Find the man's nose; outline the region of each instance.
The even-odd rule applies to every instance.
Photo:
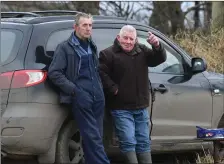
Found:
[[[87,26],[87,29],[88,31],[91,30],[91,26]]]
[[[131,40],[129,39],[128,38],[127,43],[131,43]]]

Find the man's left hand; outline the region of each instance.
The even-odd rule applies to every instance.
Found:
[[[155,35],[150,32],[148,32],[149,36],[147,40],[148,43],[152,45],[156,48],[159,48],[160,44],[159,45],[159,40]]]

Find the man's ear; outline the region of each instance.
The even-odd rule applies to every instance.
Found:
[[[73,26],[74,30],[78,29],[77,28],[77,25],[75,23]]]
[[[138,43],[138,38],[136,38],[135,43]]]
[[[117,35],[116,39],[117,37],[117,40],[120,40],[120,35]]]

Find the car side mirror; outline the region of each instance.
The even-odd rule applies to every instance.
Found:
[[[201,58],[192,58],[191,62],[192,68],[191,66],[192,73],[195,73],[193,74],[203,72],[207,69],[207,64],[205,60]]]

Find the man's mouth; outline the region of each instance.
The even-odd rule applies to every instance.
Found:
[[[125,45],[126,48],[129,48],[131,46],[129,45]]]

